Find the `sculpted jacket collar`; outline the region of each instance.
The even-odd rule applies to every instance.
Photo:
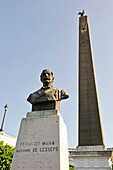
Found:
[[[34,93],[38,95],[36,95],[37,98],[37,102],[39,100],[40,101],[44,101],[59,100],[61,98],[60,95],[61,91],[60,93],[61,90],[57,88],[56,88],[53,86],[49,87],[43,87],[39,90]]]
[[[52,84],[51,86],[44,86],[40,88],[42,89],[47,89],[54,88]]]

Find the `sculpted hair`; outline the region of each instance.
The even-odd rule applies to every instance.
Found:
[[[47,69],[44,69],[41,74],[40,77],[41,83],[42,81],[42,76],[45,71],[47,71],[51,72],[52,78],[54,81],[54,74],[51,70]]]

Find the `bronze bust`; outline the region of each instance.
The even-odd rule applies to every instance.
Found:
[[[55,88],[52,84],[54,80],[54,76],[53,72],[47,69],[43,70],[40,77],[41,81],[43,84],[44,85],[40,89],[33,93],[29,95],[28,99],[26,100],[32,104],[32,111],[45,110],[59,110],[60,108],[60,101],[63,99],[67,99],[69,97],[68,93],[64,90],[58,89],[60,88]]]

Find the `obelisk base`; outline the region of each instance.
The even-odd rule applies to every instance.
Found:
[[[54,110],[48,110],[46,111],[42,111],[28,112],[27,114],[27,118],[22,119],[20,128],[15,151],[13,161],[12,163],[11,170],[69,170],[68,155],[67,133],[67,129],[65,124],[61,116],[58,111]]]
[[[70,162],[69,164],[74,166],[76,170],[112,170],[112,161],[111,163],[112,155],[112,151],[107,151],[109,150],[105,149],[105,146],[101,145],[99,146],[79,146],[75,149],[69,149],[70,157]]]

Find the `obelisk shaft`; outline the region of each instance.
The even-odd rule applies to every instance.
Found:
[[[98,98],[97,93],[95,76],[93,62],[92,52],[91,47],[90,36],[89,31],[88,20],[87,16],[81,16],[79,19],[79,146],[85,146],[100,145],[104,145],[103,135],[101,121],[99,109]]]

